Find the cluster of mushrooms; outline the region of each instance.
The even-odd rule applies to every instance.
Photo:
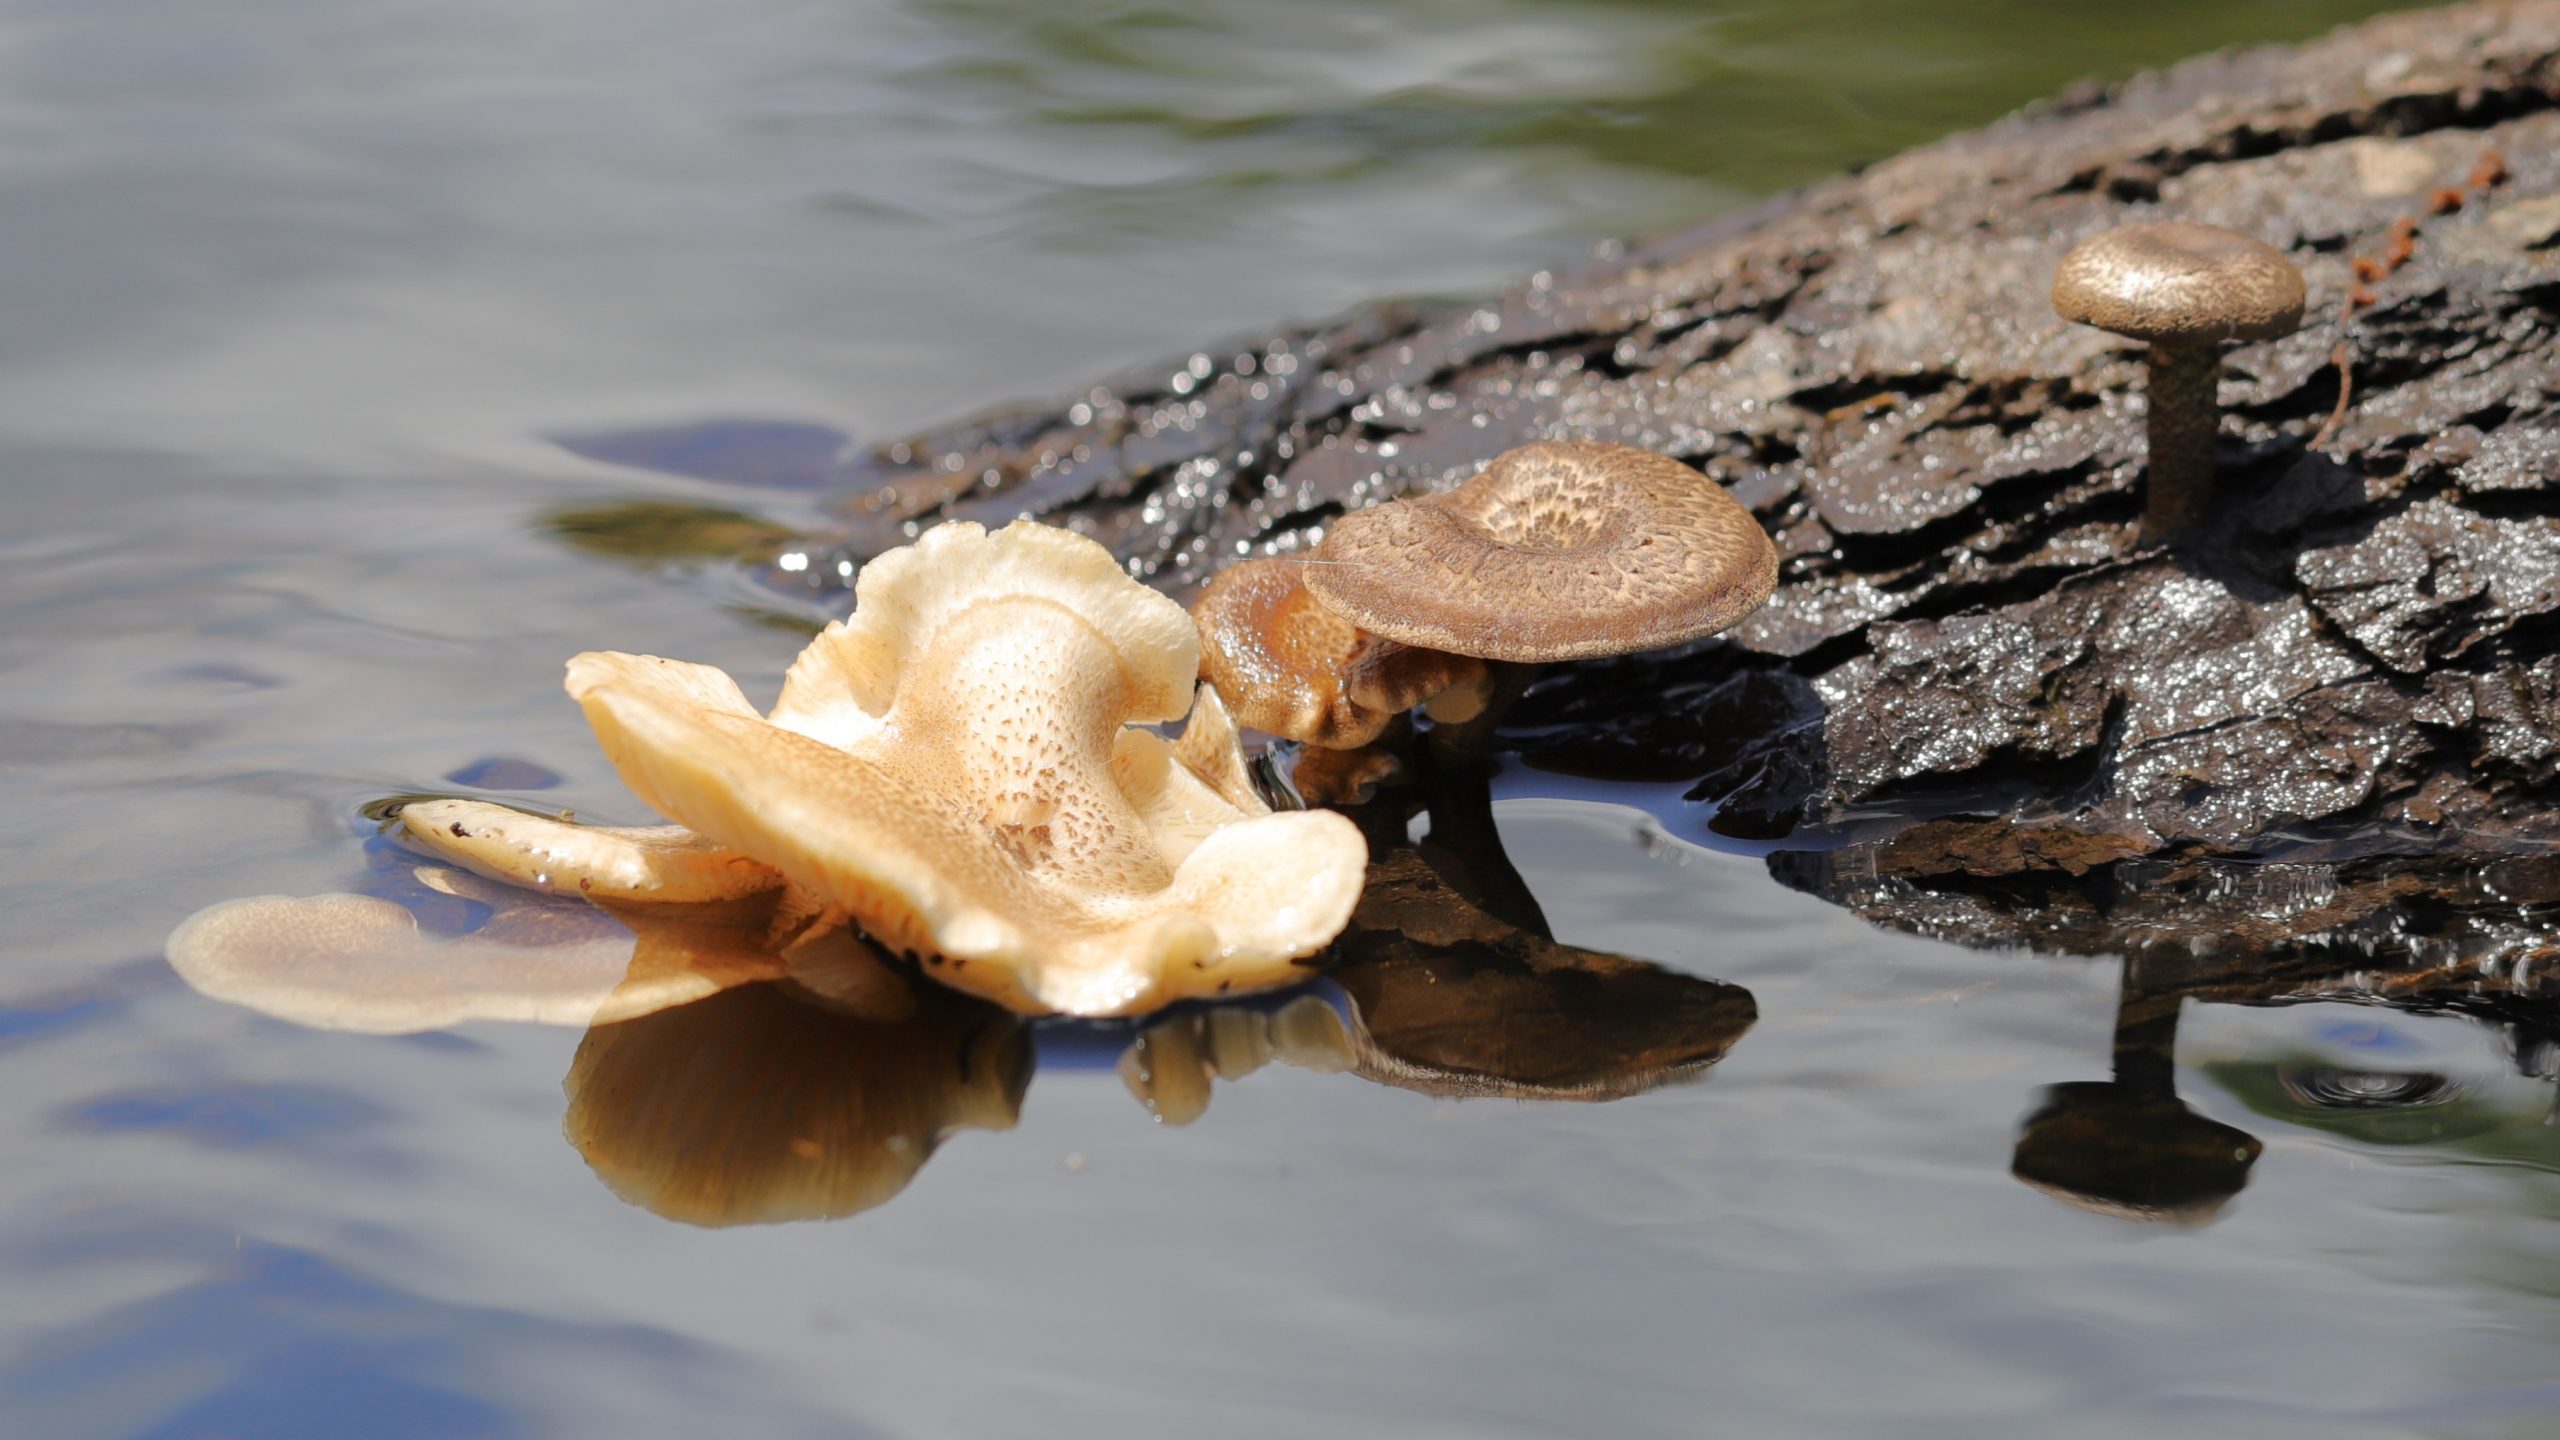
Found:
[[[653,656],[592,652],[571,659],[566,680],[625,784],[672,826],[590,826],[476,799],[428,799],[402,805],[393,821],[403,840],[467,874],[656,918],[692,907],[754,905],[775,963],[827,972],[829,948],[855,932],[951,986],[1021,1013],[1101,1017],[1294,984],[1347,924],[1362,892],[1369,850],[1356,824],[1331,810],[1272,810],[1255,789],[1219,681],[1232,667],[1203,661],[1202,632],[1179,604],[1135,581],[1094,541],[1024,520],[992,533],[968,521],[944,525],[863,568],[852,615],[827,627],[789,668],[775,707],[760,714],[722,670]],[[1625,447],[1544,445],[1513,453],[1457,492],[1375,510],[1341,527],[1325,583],[1368,620],[1405,608],[1422,618],[1395,631],[1438,649],[1374,639],[1343,621],[1344,651],[1372,656],[1416,702],[1484,667],[1457,650],[1521,661],[1649,647],[1720,628],[1762,601],[1774,583],[1775,553],[1745,509],[1687,466]],[[323,1023],[361,1023],[363,1000],[335,1000],[319,957],[365,954],[381,965],[436,952],[403,907],[368,896],[236,900],[198,913],[171,938],[169,956],[203,990],[258,998]],[[596,1000],[592,974],[573,968],[556,995],[530,991],[522,1019]],[[643,1014],[682,997],[622,983],[612,1000]],[[1212,626],[1211,652],[1231,657],[1245,637]],[[699,966],[670,965],[667,986],[704,985]],[[1257,723],[1273,724],[1266,693],[1240,688]],[[1175,739],[1143,727],[1180,720]],[[1530,606],[1503,618],[1498,596]]]
[[[1134,1016],[1174,1002],[1291,985],[1343,930],[1361,896],[1369,850],[1357,825],[1337,812],[1271,809],[1251,781],[1238,724],[1337,753],[1369,745],[1415,706],[1451,728],[1485,724],[1537,664],[1661,648],[1723,631],[1764,602],[1777,581],[1776,549],[1749,510],[1688,464],[1629,446],[1551,440],[1508,451],[1458,487],[1344,515],[1309,553],[1238,562],[1209,583],[1190,611],[1129,577],[1096,542],[1024,520],[992,533],[971,522],[948,523],[864,566],[850,618],[828,625],[789,669],[776,706],[760,714],[721,670],[652,656],[589,652],[569,661],[567,682],[624,782],[671,826],[598,828],[465,798],[410,803],[395,821],[405,840],[473,876],[592,900],[620,915],[753,905],[767,962],[823,974],[829,947],[856,933],[961,990],[1027,1015]],[[2062,315],[2150,342],[2152,476],[2144,536],[2157,539],[2194,520],[2211,477],[2220,346],[2290,332],[2303,310],[2301,275],[2271,246],[2206,226],[2156,222],[2109,231],[2068,254],[2053,291]],[[321,1023],[363,1018],[326,971],[330,956],[411,957],[435,950],[406,910],[383,899],[345,895],[234,900],[191,917],[169,941],[171,961],[209,994],[256,994]],[[523,1018],[601,1018],[593,974],[576,968],[554,994],[527,988]],[[634,973],[605,989],[644,1014],[703,982],[700,955],[665,968],[661,995]],[[1171,740],[1145,727],[1181,721]]]
[[[1518,684],[1519,667],[1661,648],[1721,632],[1761,605],[1775,588],[1778,554],[1757,520],[1722,488],[1678,460],[1625,445],[1543,441],[1503,453],[1473,478],[1447,491],[1384,504],[1341,517],[1309,554],[1240,561],[1214,577],[1192,606],[1203,642],[1203,676],[1241,724],[1313,746],[1346,751],[1373,743],[1402,713],[1418,706],[1441,723],[1471,724]]]

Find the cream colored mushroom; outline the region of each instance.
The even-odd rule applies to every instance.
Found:
[[[680,826],[618,828],[585,825],[529,813],[492,802],[464,799],[429,799],[402,804],[394,822],[403,839],[477,875],[532,889],[645,903],[690,903],[731,899],[780,886],[779,873]]]
[[[459,875],[427,873],[429,884],[497,904],[498,914],[470,934],[447,938],[426,935],[411,911],[389,900],[357,894],[249,897],[209,906],[182,923],[166,943],[166,956],[179,975],[202,994],[301,1025],[366,1033],[412,1033],[486,1019],[579,1027],[683,1004],[745,980],[780,978],[789,970],[785,960],[761,948],[773,903],[770,897],[670,911],[656,924],[635,916],[630,923],[592,905],[471,889]]]
[[[1128,578],[1094,541],[1023,521],[993,534],[966,522],[945,525],[863,567],[852,617],[829,626],[793,665],[768,721],[718,669],[644,656],[593,652],[571,660],[568,680],[622,778],[652,807],[723,847],[778,870],[799,894],[831,908],[891,947],[919,952],[940,980],[1021,1011],[1111,1015],[1145,1012],[1175,999],[1288,984],[1346,922],[1360,887],[1366,848],[1351,822],[1324,812],[1267,813],[1248,791],[1203,776],[1198,754],[1234,745],[1224,712],[1205,709],[1181,744],[1130,727],[1178,718],[1191,706],[1199,643],[1182,607]]]

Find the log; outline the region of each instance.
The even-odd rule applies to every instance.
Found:
[[[1975,942],[2102,952],[2162,945],[2294,953],[2415,915],[2452,950],[2399,956],[2422,969],[2460,950],[2470,916],[2500,915],[2499,955],[2546,954],[2551,882],[2531,879],[2532,905],[2474,894],[2477,869],[2560,849],[2560,0],[2516,0],[2386,17],[2309,44],[2209,56],[2112,87],[2082,87],[1980,130],[1473,303],[1392,303],[1203,349],[1050,404],[1007,410],[881,447],[837,469],[838,556],[857,562],[940,520],[1037,517],[1094,535],[1142,576],[1181,595],[1236,556],[1300,552],[1345,510],[1459,482],[1500,451],[1543,436],[1623,441],[1673,454],[1734,490],[1777,538],[1785,565],[1772,603],[1724,639],[1673,652],[1559,668],[1537,684],[1502,733],[1532,766],[1686,785],[1697,826],[1772,849],[1778,876],[1894,924]],[[2195,219],[2263,237],[2301,262],[2312,297],[2302,332],[2230,353],[2216,499],[2188,543],[2144,549],[2136,534],[2144,466],[2140,347],[2055,318],[2047,294],[2061,252],[2093,232],[2145,216]],[[2354,893],[2255,928],[2231,925],[2233,866],[2286,867]]]

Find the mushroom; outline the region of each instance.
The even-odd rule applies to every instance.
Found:
[[[465,799],[421,799],[401,804],[393,816],[400,838],[474,874],[531,889],[559,891],[594,898],[656,903],[694,903],[738,898],[783,884],[779,873],[679,826],[618,828],[586,825],[520,811],[494,802]]]
[[[2118,227],[2083,241],[2064,256],[2053,284],[2052,305],[2064,319],[2148,343],[2148,485],[2140,538],[2147,546],[2188,527],[2201,514],[2209,494],[2220,411],[2217,389],[2223,344],[2278,338],[2298,329],[2306,297],[2301,273],[2282,251],[2254,238],[2217,227],[2177,221],[2153,221]]]
[[[199,993],[309,1027],[368,1033],[414,1033],[482,1019],[579,1026],[689,1003],[741,981],[782,977],[788,964],[763,944],[774,903],[772,894],[698,907],[637,907],[620,912],[488,886],[456,872],[428,869],[418,875],[427,886],[492,905],[496,912],[476,930],[458,937],[431,937],[407,907],[372,895],[258,896],[223,902],[199,911],[179,926],[165,946],[172,968]]]
[[[1199,757],[1235,747],[1224,710],[1204,705],[1179,743],[1132,726],[1178,718],[1193,707],[1198,638],[1181,606],[1130,579],[1095,541],[1023,521],[995,533],[958,521],[864,566],[852,617],[829,626],[792,665],[770,719],[758,715],[724,672],[655,657],[593,652],[571,660],[568,680],[624,781],[659,813],[784,875],[795,895],[897,949],[920,952],[940,980],[1021,1011],[1125,1016],[1185,997],[1288,985],[1346,921],[1360,889],[1366,847],[1351,822],[1325,811],[1271,813],[1237,784],[1241,761],[1211,775]]]
[[[1543,663],[1648,650],[1710,635],[1730,627],[1764,602],[1776,585],[1777,551],[1751,512],[1716,484],[1676,459],[1633,447],[1592,442],[1540,442],[1503,453],[1476,476],[1452,490],[1357,511],[1338,520],[1305,566],[1305,584],[1323,604],[1367,633],[1415,647],[1508,662]]]
[[[1464,719],[1470,694],[1480,706],[1489,671],[1482,659],[1408,646],[1368,634],[1317,600],[1302,579],[1303,564],[1294,558],[1274,557],[1242,560],[1213,577],[1191,606],[1202,644],[1202,677],[1225,699],[1242,725],[1327,749],[1352,749],[1372,743],[1399,714],[1447,692]]]

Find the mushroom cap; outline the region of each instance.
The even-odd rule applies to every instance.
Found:
[[[385,898],[355,894],[247,897],[210,906],[185,920],[166,942],[166,958],[189,985],[207,996],[308,1027],[368,1033],[413,1033],[485,1019],[580,1027],[684,1004],[746,980],[780,978],[788,966],[761,944],[775,903],[771,894],[705,906],[642,906],[613,914],[591,905],[466,884],[457,872],[420,872],[429,885],[490,903],[498,912],[477,930],[453,938],[428,935],[410,910]]]
[[[2282,250],[2249,236],[2217,227],[2181,221],[2156,221],[2124,225],[2084,240],[2064,256],[2051,292],[2054,309],[2065,319],[2150,343],[2256,341],[2293,333],[2299,326],[2306,298],[2302,274]]]
[[[1304,584],[1302,561],[1271,556],[1240,561],[1213,577],[1191,608],[1201,641],[1202,677],[1223,697],[1240,723],[1289,739],[1325,748],[1350,749],[1373,742],[1397,715],[1447,688],[1483,681],[1485,665],[1476,658],[1410,647],[1370,636],[1318,600]]]
[[[1507,661],[1536,663],[1626,653],[1669,645],[1723,631],[1763,603],[1775,586],[1778,554],[1756,519],[1718,484],[1674,459],[1634,447],[1588,442],[1539,442],[1501,454],[1478,475],[1452,490],[1355,511],[1336,522],[1305,567],[1305,584],[1323,603],[1366,632],[1426,649]]]
[[[1182,607],[1129,579],[1094,541],[1023,521],[994,534],[966,521],[944,526],[864,567],[853,616],[828,627],[793,665],[769,722],[720,670],[650,657],[595,652],[571,660],[568,680],[625,783],[661,813],[768,866],[890,947],[923,952],[935,978],[1022,1011],[1130,1015],[1185,997],[1291,984],[1304,974],[1293,962],[1325,946],[1347,920],[1360,888],[1366,848],[1351,821],[1323,812],[1271,814],[1232,795],[1234,771],[1203,765],[1204,735],[1234,738],[1223,712],[1203,711],[1183,743],[1127,727],[1177,717],[1190,705],[1198,658],[1196,634]]]

